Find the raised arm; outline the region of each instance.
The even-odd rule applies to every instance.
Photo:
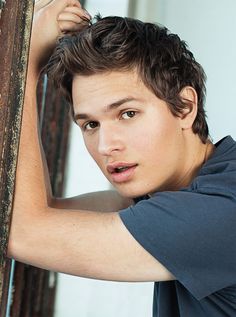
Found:
[[[113,190],[103,190],[105,191],[100,191],[89,193],[83,194],[75,197],[67,198],[53,198],[50,205],[51,207],[61,209],[80,209],[84,210],[97,211],[108,212],[112,210],[119,210],[124,209],[128,207],[134,203],[132,199],[122,197],[117,191]]]
[[[85,12],[81,8],[79,2],[75,0],[64,0],[42,1],[37,2],[35,17],[25,99],[17,174],[12,224],[11,228],[8,252],[9,256],[23,262],[47,269],[87,277],[111,280],[130,281],[146,281],[169,280],[175,278],[162,265],[140,246],[127,230],[120,219],[116,209],[112,209],[111,212],[100,212],[84,211],[78,208],[72,209],[66,205],[64,200],[63,210],[57,206],[58,201],[52,206],[50,187],[48,186],[47,173],[44,168],[43,156],[37,126],[37,116],[35,91],[38,75],[54,44],[56,38],[61,32],[72,28],[79,29]]]

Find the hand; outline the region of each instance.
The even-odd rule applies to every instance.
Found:
[[[46,64],[55,46],[56,40],[59,36],[69,32],[78,31],[80,30],[88,24],[91,17],[81,6],[80,2],[77,0],[36,0],[34,14],[30,48],[29,63],[30,70],[37,76]]]

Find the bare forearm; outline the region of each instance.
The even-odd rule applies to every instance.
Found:
[[[26,86],[25,95],[20,142],[18,158],[15,189],[12,220],[8,248],[8,255],[12,255],[16,240],[19,238],[19,232],[25,232],[32,226],[31,221],[35,217],[40,217],[40,213],[44,212],[48,204],[48,200],[50,196],[50,184],[47,185],[47,172],[44,165],[42,157],[40,140],[38,130],[38,119],[36,103],[36,95],[37,75],[30,69],[29,69]]]
[[[24,108],[23,113],[18,160],[16,183],[16,188],[15,197],[17,201],[21,200],[22,202],[26,201],[36,202],[41,201],[40,205],[45,206],[47,202],[47,199],[50,195],[50,184],[47,184],[48,180],[47,170],[45,165],[44,160],[38,126],[38,117],[36,101],[36,94],[37,76],[29,69],[26,86]]]
[[[57,198],[53,198],[51,201],[50,206],[55,208],[62,209],[76,209],[107,212],[114,211],[118,211],[127,207],[133,204],[133,201],[134,200],[122,197],[119,193],[113,190],[107,190],[105,191],[101,191],[89,193],[70,198],[65,199]]]

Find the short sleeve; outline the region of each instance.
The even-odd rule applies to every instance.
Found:
[[[159,193],[147,200],[140,201],[135,205],[123,210],[119,214],[124,224],[136,240],[174,275],[179,282],[184,285],[193,296],[199,300],[219,290],[236,283],[236,203],[234,199],[219,192],[212,193],[212,190],[206,188],[201,193],[197,192],[184,191],[172,192],[163,192]]]

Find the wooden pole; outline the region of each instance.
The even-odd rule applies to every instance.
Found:
[[[14,189],[16,168],[22,112],[27,65],[31,26],[33,10],[33,1],[29,0],[0,0],[0,101],[0,316],[5,316],[8,289],[10,266],[10,260],[6,260],[6,254],[8,238],[10,226],[12,205]]]

